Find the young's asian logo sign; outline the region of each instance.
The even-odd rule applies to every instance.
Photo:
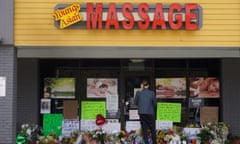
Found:
[[[62,4],[56,5],[53,15],[55,18],[55,23],[56,27],[62,29],[67,28],[90,29],[123,29],[127,30],[136,29],[144,30],[148,29],[157,30],[157,29],[162,30],[172,29],[173,30],[197,30],[201,28],[202,24],[202,11],[201,7],[197,4],[193,3],[184,3],[186,4],[173,3],[169,5],[164,5],[160,3],[156,3],[155,5],[150,5],[146,3],[134,4],[130,3],[126,3],[119,5],[112,3],[107,4],[99,3],[93,3],[81,4],[75,3],[71,5]]]
[[[70,26],[81,21],[82,19],[82,17],[79,12],[80,10],[80,4],[76,3],[74,4],[73,4],[62,9],[58,9],[53,12],[53,16],[55,17],[55,21],[59,21],[60,25],[59,24],[60,29],[62,29]]]

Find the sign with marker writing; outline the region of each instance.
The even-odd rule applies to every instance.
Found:
[[[157,120],[163,120],[177,122],[181,122],[181,103],[158,103],[157,106]]]
[[[96,119],[96,115],[98,114],[102,114],[105,118],[106,116],[106,102],[100,101],[101,102],[97,101],[83,101],[81,105],[81,119],[84,120],[94,120]]]

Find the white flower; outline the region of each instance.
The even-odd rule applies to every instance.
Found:
[[[29,124],[25,124],[25,127],[28,128],[29,126]]]
[[[125,139],[123,138],[121,138],[121,141],[125,141]]]
[[[21,128],[24,129],[25,127],[24,123],[23,125],[22,123]]]
[[[212,140],[210,144],[220,144],[217,140],[213,140],[213,142]]]
[[[172,139],[172,135],[165,135],[164,137],[164,141],[168,141]]]
[[[28,134],[30,136],[32,132],[30,128],[28,128],[26,132],[26,134]]]

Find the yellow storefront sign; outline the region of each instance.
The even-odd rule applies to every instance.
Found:
[[[54,11],[53,13],[53,17],[54,16],[56,21],[59,21],[60,19],[60,28],[62,29],[74,24],[82,20],[82,17],[79,12],[80,10],[80,4],[76,3],[73,4],[63,9],[59,9]]]

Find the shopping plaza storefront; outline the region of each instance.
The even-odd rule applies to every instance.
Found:
[[[51,1],[45,0],[1,0],[0,5],[0,126],[0,144],[15,144],[16,136],[20,129],[21,124],[27,123],[45,126],[45,130],[50,128],[46,126],[48,122],[60,117],[61,121],[73,120],[80,121],[79,125],[80,131],[93,128],[92,120],[94,121],[93,115],[102,114],[108,121],[108,130],[133,129],[139,128],[136,108],[133,103],[134,96],[139,87],[141,80],[148,79],[151,84],[151,89],[155,91],[158,103],[156,115],[156,120],[169,119],[175,125],[184,127],[191,123],[198,123],[214,120],[230,124],[230,132],[234,135],[240,135],[240,118],[237,110],[239,105],[240,95],[239,83],[240,79],[240,4],[239,0],[204,0],[200,1],[194,0],[177,0],[173,1],[165,0],[160,1],[118,0],[113,2],[108,0],[99,1],[67,0],[55,0]],[[218,87],[215,93],[200,94],[192,88],[192,84],[198,80],[208,78],[217,80]],[[112,83],[108,85],[112,97],[95,95],[89,90],[93,83],[96,88],[107,81]],[[170,91],[167,87],[176,87],[177,90]],[[43,108],[42,104],[48,104],[48,109]],[[62,83],[66,84],[61,88]]]

